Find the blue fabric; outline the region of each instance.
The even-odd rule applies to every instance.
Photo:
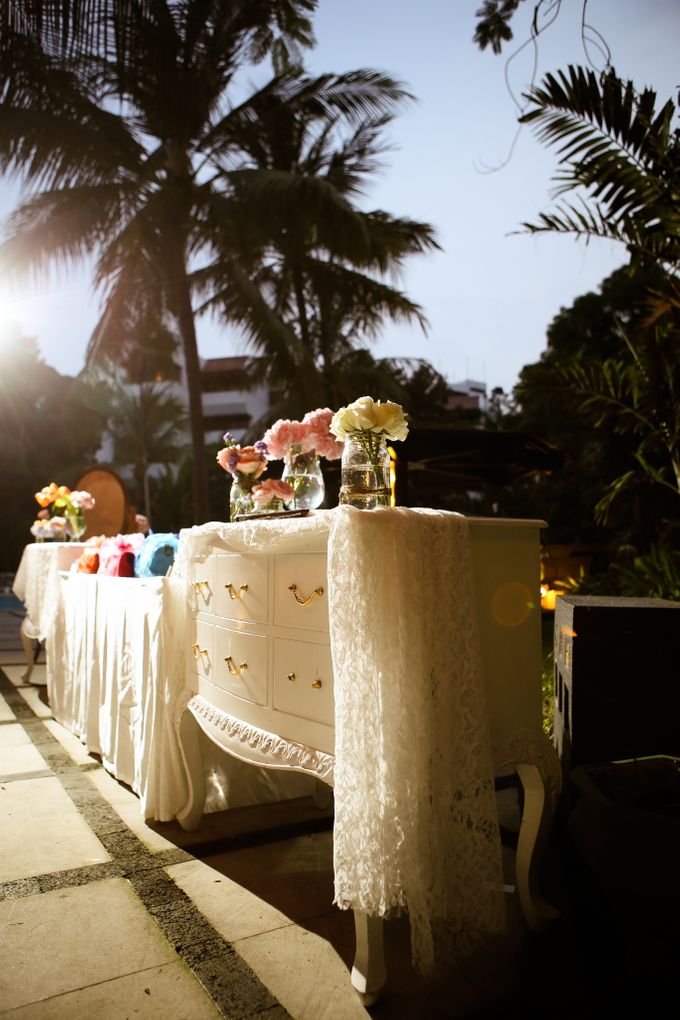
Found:
[[[171,533],[157,533],[148,535],[135,561],[135,574],[140,577],[155,576],[164,576],[174,561],[178,546],[178,535]]]

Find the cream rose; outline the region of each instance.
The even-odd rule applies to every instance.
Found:
[[[407,417],[400,405],[390,401],[382,402],[376,401],[365,395],[346,407],[340,408],[334,415],[330,424],[330,430],[339,440],[344,440],[357,432],[372,432],[378,435],[382,435],[391,440],[404,440],[408,433]]]

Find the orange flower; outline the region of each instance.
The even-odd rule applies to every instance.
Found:
[[[42,508],[45,508],[51,505],[57,497],[60,490],[54,482],[51,482],[49,486],[45,486],[41,491],[35,494],[35,499]]]

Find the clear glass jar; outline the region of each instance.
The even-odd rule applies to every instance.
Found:
[[[234,522],[237,516],[249,514],[256,512],[256,506],[252,496],[253,478],[244,479],[242,476],[234,475],[232,479],[229,502],[229,518],[230,522]]]
[[[366,432],[358,433],[345,441],[341,463],[341,485],[339,497],[339,503],[353,506],[359,509],[370,509],[391,504],[390,472],[390,460],[385,437]]]
[[[316,509],[323,503],[325,492],[325,485],[318,458],[315,449],[307,452],[298,452],[292,451],[286,459],[282,479],[293,487],[293,496],[284,504],[290,509]]]
[[[74,508],[72,511],[66,513],[66,538],[75,541],[79,541],[83,536],[87,528],[85,516],[82,510]]]

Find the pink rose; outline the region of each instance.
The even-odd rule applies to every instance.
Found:
[[[292,446],[299,446],[303,449],[311,449],[303,446],[308,433],[307,426],[301,422],[285,419],[279,419],[265,434],[263,439],[267,446],[269,459],[285,459]]]
[[[293,495],[293,489],[291,485],[285,481],[273,479],[269,479],[253,487],[252,493],[253,500],[261,506],[269,504],[272,499],[278,499],[284,502],[290,500]]]
[[[333,413],[329,408],[319,408],[306,414],[302,422],[308,426],[307,449],[315,449],[318,455],[327,459],[337,459],[341,457],[344,445],[331,434],[329,428]]]
[[[240,473],[251,475],[258,477],[263,473],[266,468],[266,460],[263,460],[260,451],[253,446],[235,448],[238,455],[235,465],[235,470]]]

